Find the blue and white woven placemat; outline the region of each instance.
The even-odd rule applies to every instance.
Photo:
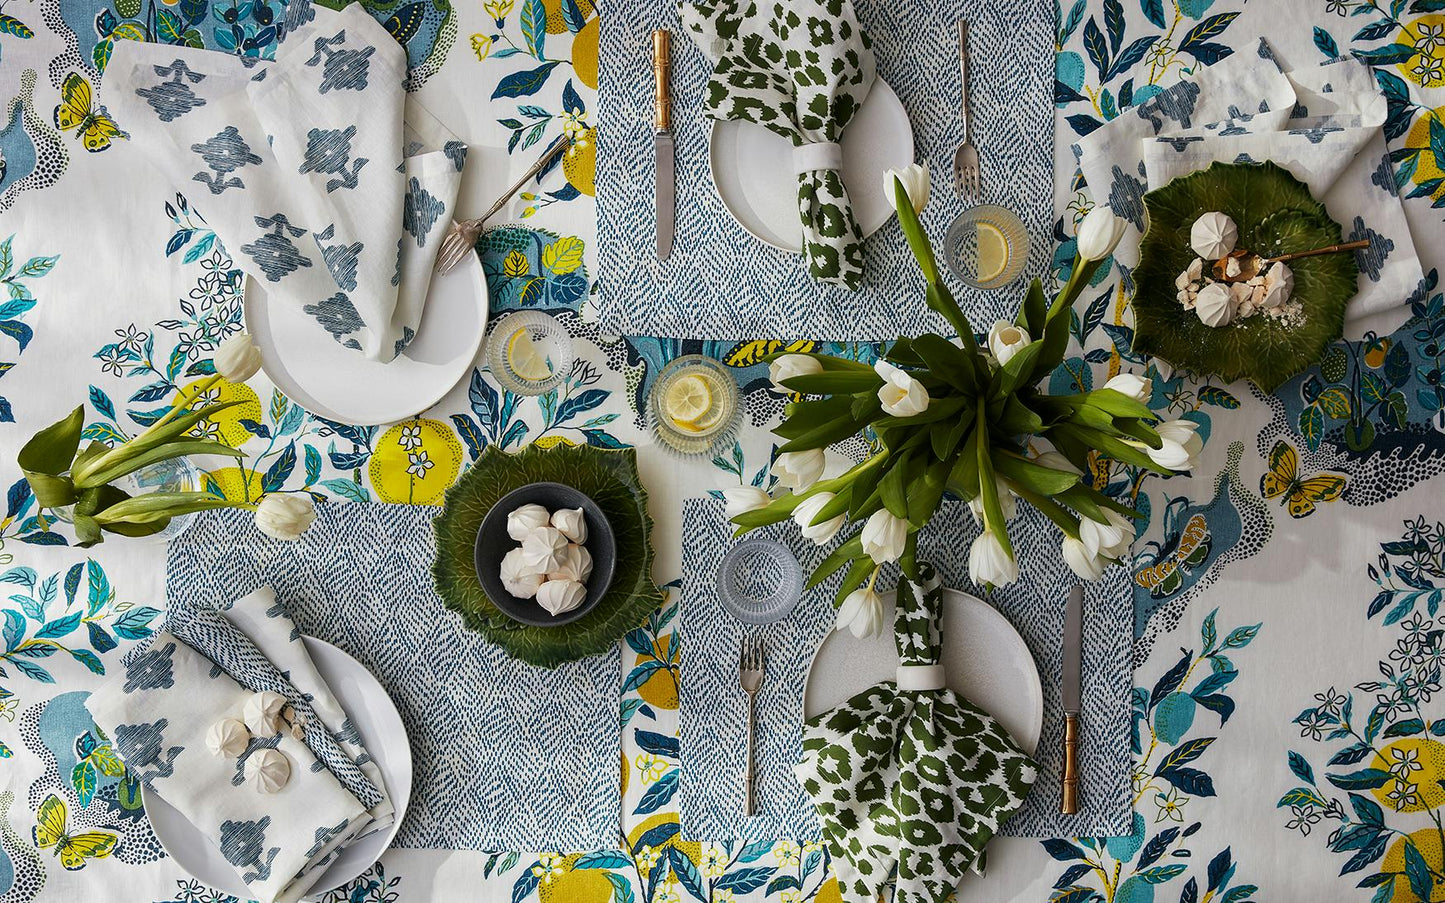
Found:
[[[548,670],[520,662],[465,628],[434,592],[430,572],[435,547],[431,522],[438,508],[355,503],[322,506],[315,525],[295,543],[278,542],[259,534],[248,511],[208,512],[170,545],[167,585],[170,606],[204,605],[219,598],[234,599],[269,583],[304,633],[335,643],[363,663],[388,690],[407,728],[414,762],[413,797],[394,845],[404,848],[492,850],[587,849],[615,847],[621,814],[618,792],[620,663],[615,654],[601,655]]]
[[[680,338],[881,340],[947,328],[924,304],[921,277],[895,219],[865,241],[866,281],[858,292],[812,282],[802,257],[771,248],[749,235],[730,215],[713,189],[708,161],[710,121],[702,115],[701,98],[712,68],[681,28],[673,0],[624,0],[601,21],[598,162],[599,320],[605,329],[622,334]],[[860,20],[873,38],[880,76],[899,94],[912,122],[917,160],[929,163],[934,175],[933,198],[921,219],[937,246],[963,205],[951,188],[952,156],[961,139],[957,19],[971,20],[972,135],[981,155],[984,198],[1018,212],[1033,238],[1024,279],[1045,273],[1052,254],[1055,5],[1047,0],[918,0],[903,7],[877,0],[853,0]],[[664,26],[674,31],[672,86],[677,175],[677,239],[670,261],[658,262],[654,252],[651,29]],[[952,286],[976,328],[983,331],[996,316],[1012,318],[1028,282],[1022,280],[1006,291],[989,293]]]
[[[832,601],[840,576],[805,594],[791,616],[761,630],[768,647],[767,677],[758,698],[756,800],[758,815],[751,819],[741,817],[746,714],[745,700],[738,688],[738,641],[744,630],[718,603],[715,576],[719,561],[734,542],[720,502],[705,498],[684,503],[683,581],[679,628],[687,638],[681,664],[680,725],[680,810],[684,837],[749,840],[818,837],[818,826],[812,805],[792,773],[801,751],[802,700],[808,669],[816,648],[836,621]],[[1058,557],[1057,530],[1039,513],[1024,505],[1011,533],[1023,566],[1020,581],[988,598],[1014,625],[1035,657],[1043,684],[1044,726],[1035,756],[1040,775],[1022,809],[1005,825],[1001,835],[1022,837],[1117,836],[1131,832],[1129,731],[1133,610],[1126,569],[1116,567],[1086,589],[1080,757],[1080,813],[1074,816],[1059,815],[1063,720],[1060,686],[1064,599],[1077,580]],[[935,564],[945,585],[984,595],[967,581],[967,550],[977,530],[964,504],[948,502],[920,538],[919,557]],[[750,533],[776,539],[791,548],[808,574],[829,550],[802,539],[791,523]]]

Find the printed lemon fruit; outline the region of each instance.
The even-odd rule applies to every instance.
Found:
[[[1395,873],[1392,896],[1385,898],[1395,903],[1419,903],[1420,897],[1414,893],[1406,876],[1406,841],[1412,843],[1430,870],[1438,874],[1442,867],[1443,854],[1439,832],[1433,826],[1418,830],[1406,836],[1399,837],[1390,844],[1379,864],[1380,873]],[[1431,890],[1430,901],[1437,903],[1445,900],[1445,883],[1435,882]]]
[[[664,407],[672,421],[679,426],[690,426],[701,428],[700,421],[709,415],[712,406],[712,393],[706,381],[697,375],[686,375],[669,385],[664,396]]]
[[[567,448],[577,447],[578,443],[560,434],[555,434],[548,436],[544,436],[535,440],[532,444],[541,449],[550,449],[558,447]]]
[[[460,443],[448,425],[436,420],[413,420],[396,424],[386,431],[377,442],[368,465],[368,475],[379,500],[388,503],[431,504],[438,503],[459,474],[463,453]]]
[[[1371,761],[1371,767],[1385,771],[1396,770],[1414,790],[1415,794],[1400,806],[1399,800],[1390,798],[1391,790],[1399,792],[1398,781],[1394,780],[1369,791],[1386,810],[1410,813],[1433,810],[1445,805],[1445,789],[1438,783],[1445,778],[1445,744],[1432,739],[1419,737],[1396,740],[1379,751]],[[1408,768],[1408,776],[1403,774]]]
[[[248,467],[228,467],[212,471],[203,472],[200,478],[202,491],[219,492],[221,496],[229,500],[257,501],[265,494],[262,487],[263,475],[253,471]]]
[[[242,419],[260,423],[263,418],[262,409],[256,393],[244,383],[234,383],[222,380],[202,394],[202,398],[191,402],[192,410],[201,407],[203,398],[207,405],[240,401],[238,405],[219,412],[203,421],[214,428],[214,433],[207,429],[206,434],[211,438],[238,448],[253,435],[241,424]],[[189,391],[198,383],[210,378],[203,377],[182,387],[183,392]],[[202,432],[198,423],[198,428],[192,431],[198,435]]]
[[[841,891],[836,877],[829,877],[820,887],[815,899],[819,903],[842,903]]]
[[[678,685],[675,672],[670,669],[660,669],[652,674],[637,690],[639,697],[656,708],[663,710],[676,710],[679,704]],[[659,661],[667,661],[667,648],[671,635],[664,635],[652,643],[653,658]],[[650,659],[637,654],[634,666]],[[670,663],[676,665],[679,657],[675,652]]]
[[[563,170],[569,183],[583,195],[595,196],[596,132],[595,127],[590,127],[574,135],[572,146],[563,155]]]
[[[581,854],[566,856],[560,864],[563,871],[538,885],[539,903],[607,903],[611,900],[613,891],[604,869],[573,869]]]
[[[979,222],[977,229],[978,259],[978,282],[989,282],[999,277],[1004,271],[1009,261],[1009,243],[1005,235],[998,228],[987,222]]]
[[[600,17],[595,17],[590,19],[574,37],[572,47],[572,57],[575,72],[580,82],[595,91],[598,86],[598,58]]]
[[[563,4],[566,0],[543,0],[543,7],[546,13],[546,25],[545,29],[548,34],[560,34],[568,30],[566,18],[563,12]],[[584,19],[592,15],[594,4],[591,0],[576,0],[576,6]]]
[[[1388,337],[1380,337],[1372,341],[1367,340],[1365,344],[1364,362],[1373,369],[1377,369],[1383,366],[1392,343]]]
[[[552,377],[553,371],[546,357],[540,352],[527,329],[519,329],[509,339],[507,349],[507,363],[519,378],[530,381],[542,381]]]

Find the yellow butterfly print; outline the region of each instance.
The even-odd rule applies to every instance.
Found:
[[[1283,502],[1293,518],[1302,518],[1314,512],[1317,504],[1334,501],[1341,497],[1348,479],[1345,475],[1328,472],[1303,480],[1299,475],[1299,460],[1297,450],[1284,441],[1278,441],[1269,455],[1269,470],[1261,477],[1261,492],[1266,500],[1284,496]]]
[[[96,105],[91,85],[79,73],[70,73],[62,84],[62,103],[56,106],[54,117],[55,124],[62,131],[75,130],[75,135],[89,152],[103,151],[111,145],[113,139],[131,137],[120,129],[104,107]]]
[[[797,340],[786,343],[776,340],[752,340],[742,342],[734,346],[724,357],[725,365],[733,367],[744,368],[761,362],[765,356],[781,351],[792,353],[803,353],[815,351],[820,343],[807,340]]]
[[[78,870],[84,867],[87,859],[101,859],[109,856],[117,844],[118,836],[110,832],[91,831],[71,836],[67,831],[68,812],[65,803],[53,793],[40,806],[37,817],[37,823],[33,830],[33,836],[36,847],[43,850],[54,847],[63,867],[68,870]]]

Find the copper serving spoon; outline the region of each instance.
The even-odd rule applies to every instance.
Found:
[[[1282,254],[1274,257],[1266,257],[1245,249],[1239,249],[1216,261],[1212,267],[1212,276],[1216,281],[1225,283],[1246,282],[1256,276],[1271,264],[1302,258],[1358,250],[1369,247],[1371,241],[1364,239],[1317,249]],[[1235,275],[1228,275],[1228,264],[1231,260],[1238,262],[1239,270]]]

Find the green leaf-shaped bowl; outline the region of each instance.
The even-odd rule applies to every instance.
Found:
[[[1358,266],[1353,253],[1331,254],[1288,262],[1295,279],[1294,297],[1303,305],[1303,322],[1297,325],[1259,315],[1218,328],[1210,327],[1177,302],[1175,280],[1195,256],[1189,239],[1193,222],[1205,212],[1220,211],[1233,218],[1239,229],[1238,246],[1267,256],[1329,246],[1343,241],[1341,228],[1299,180],[1276,164],[1268,163],[1213,163],[1209,168],[1177,179],[1143,196],[1149,224],[1142,241],[1140,262],[1134,273],[1135,349],[1200,375],[1214,375],[1229,382],[1246,376],[1267,392],[1318,361],[1328,346],[1341,337],[1346,306],[1357,290]]]
[[[442,512],[434,521],[438,552],[432,568],[436,588],[446,606],[458,612],[466,624],[521,660],[548,668],[614,649],[619,640],[663,600],[652,580],[653,551],[650,538],[652,524],[633,449],[605,450],[589,446],[542,448],[533,445],[513,455],[490,446],[447,493]],[[562,483],[584,493],[602,509],[616,539],[616,568],[610,587],[596,606],[578,620],[559,626],[528,626],[509,618],[490,600],[477,577],[474,551],[477,535],[486,514],[504,495],[523,486],[544,482]]]

